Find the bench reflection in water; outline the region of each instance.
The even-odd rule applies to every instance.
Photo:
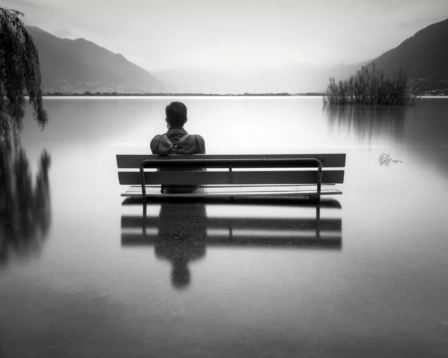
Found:
[[[205,257],[207,246],[218,247],[239,247],[301,249],[323,249],[340,251],[342,247],[342,222],[340,213],[341,205],[334,199],[322,199],[319,204],[305,202],[298,204],[297,200],[279,199],[240,199],[232,201],[225,199],[210,199],[193,202],[179,199],[154,201],[145,205],[138,200],[127,199],[121,204],[132,213],[123,214],[121,220],[121,243],[123,247],[154,246],[156,257],[170,261],[172,265],[171,279],[173,286],[180,289],[188,287],[191,278],[188,263]]]

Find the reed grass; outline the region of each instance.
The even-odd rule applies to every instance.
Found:
[[[399,70],[397,74],[392,78],[385,77],[382,72],[377,70],[373,62],[371,69],[365,66],[354,76],[351,76],[349,80],[336,82],[334,78],[330,78],[325,94],[323,98],[325,104],[334,105],[411,105],[415,104],[418,98],[413,90],[412,81],[403,70]]]

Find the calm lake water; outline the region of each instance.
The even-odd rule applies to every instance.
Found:
[[[322,108],[322,98],[266,97],[251,98],[171,97],[163,98],[47,98],[44,102],[50,124],[41,132],[28,110],[22,133],[22,151],[2,154],[2,162],[16,180],[9,221],[0,221],[0,357],[394,357],[447,357],[448,347],[448,99],[424,98],[415,108],[335,109]],[[186,130],[204,136],[208,154],[251,154],[347,153],[347,162],[343,194],[324,201],[320,207],[282,202],[248,202],[162,203],[148,204],[146,222],[141,204],[124,201],[120,194],[126,190],[118,184],[115,154],[148,154],[151,137],[165,132],[164,107],[173,100],[184,101],[190,112]]]

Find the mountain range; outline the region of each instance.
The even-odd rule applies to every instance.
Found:
[[[446,92],[448,95],[448,18],[446,20],[433,24],[419,31],[413,36],[404,41],[398,46],[375,59],[375,66],[389,76],[393,76],[398,70],[403,69],[411,77],[415,79],[420,93],[433,93]]]
[[[155,77],[145,70],[129,61],[120,54],[116,54],[108,50],[82,38],[74,40],[59,38],[37,27],[27,25],[27,30],[32,37],[38,50],[44,92],[81,93],[88,92],[120,92],[133,93],[170,91],[170,86]]]
[[[257,72],[233,73],[212,71],[199,68],[180,68],[151,73],[127,60],[123,55],[116,54],[85,39],[74,40],[59,38],[36,27],[30,26],[26,28],[33,38],[39,53],[44,92],[49,93],[59,92],[64,93],[106,92],[129,93],[213,93],[221,94],[232,93],[286,93],[321,92],[325,90],[329,78],[347,79],[363,66],[370,66],[374,61],[376,68],[392,76],[400,69],[405,70],[416,82],[419,93],[448,93],[448,19],[424,28],[395,48],[390,50],[374,59],[351,65],[342,64],[327,68],[304,63],[293,63]]]

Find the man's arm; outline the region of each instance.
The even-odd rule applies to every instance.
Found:
[[[150,147],[153,154],[158,154],[158,145],[161,138],[161,135],[156,135],[152,140],[150,144]]]
[[[198,135],[195,135],[195,137],[197,141],[199,148],[199,150],[197,154],[206,154],[205,141],[202,136]]]

